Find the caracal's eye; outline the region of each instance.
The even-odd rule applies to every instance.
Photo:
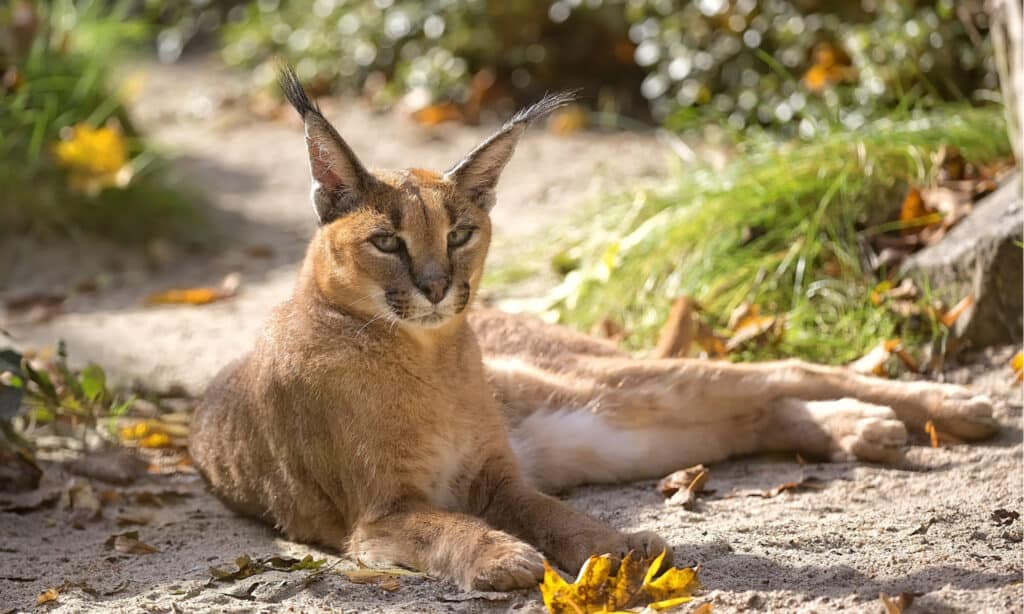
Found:
[[[449,247],[459,247],[467,243],[472,236],[474,231],[474,228],[457,228],[449,232],[447,238]]]
[[[394,253],[399,251],[402,246],[402,240],[393,234],[381,234],[371,237],[369,240],[375,248],[384,253]]]

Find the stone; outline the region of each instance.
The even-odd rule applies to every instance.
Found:
[[[922,287],[928,286],[947,306],[955,304],[970,293],[975,299],[974,306],[955,321],[952,331],[962,349],[973,349],[1021,342],[1024,337],[1024,280],[1021,245],[1024,240],[1024,204],[1020,168],[1013,177],[1003,183],[993,192],[977,202],[972,212],[937,243],[916,253],[904,263],[901,272],[916,279]]]

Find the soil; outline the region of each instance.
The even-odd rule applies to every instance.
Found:
[[[921,433],[902,467],[856,463],[800,464],[793,457],[747,458],[711,466],[709,490],[692,511],[666,505],[654,482],[579,488],[566,495],[567,502],[623,530],[657,530],[675,548],[677,565],[700,565],[704,588],[694,603],[713,602],[715,612],[883,612],[878,594],[917,593],[911,612],[1015,612],[1024,604],[1022,521],[1011,514],[1024,511],[1022,394],[1007,365],[1015,349],[1007,346],[974,355],[942,375],[947,380],[970,385],[995,397],[1002,433],[985,443],[931,448]],[[120,383],[195,393],[226,362],[249,346],[268,310],[288,293],[312,226],[303,146],[296,122],[259,119],[236,101],[242,81],[205,60],[168,67],[144,66],[147,83],[137,104],[140,122],[167,150],[177,152],[180,177],[213,195],[209,217],[219,233],[215,248],[154,245],[145,256],[84,240],[40,250],[25,241],[14,248],[14,265],[0,289],[0,298],[40,291],[68,291],[84,280],[101,280],[98,292],[72,292],[61,314],[45,322],[8,320],[3,324],[20,347],[43,347],[65,338],[73,363],[98,362]],[[419,576],[400,576],[397,583],[355,583],[340,571],[356,569],[352,560],[292,542],[225,509],[194,475],[148,476],[122,487],[70,475],[67,466],[50,461],[40,490],[26,495],[0,497],[0,508],[23,507],[0,515],[0,611],[237,612],[542,612],[538,591],[497,594],[463,593],[442,582]],[[502,180],[495,221],[498,234],[493,258],[508,262],[520,257],[522,240],[541,234],[595,194],[663,171],[668,151],[650,134],[588,132],[565,137],[537,130],[526,138]],[[444,126],[427,130],[396,114],[377,114],[355,101],[329,101],[324,110],[368,165],[446,167],[487,134],[488,127]],[[144,298],[154,290],[212,283],[233,272],[242,273],[243,291],[233,299],[197,308],[143,306]],[[233,582],[212,582],[209,568],[233,569],[233,561],[244,553],[256,559],[279,555],[327,559],[325,573],[271,571]],[[99,518],[87,518],[58,499],[71,482],[90,485],[104,505]],[[137,555],[106,546],[109,536],[133,530],[158,552]],[[763,497],[748,495],[807,477],[817,478],[823,488]],[[57,601],[37,607],[37,594],[59,587]]]

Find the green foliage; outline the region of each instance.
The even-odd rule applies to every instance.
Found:
[[[980,164],[1009,153],[999,109],[955,107],[904,120],[880,119],[854,131],[837,130],[808,141],[781,142],[764,138],[754,141],[724,169],[687,168],[658,189],[638,191],[632,198],[603,202],[570,235],[570,248],[553,260],[575,267],[548,298],[552,316],[586,331],[605,316],[618,317],[633,334],[627,341],[635,348],[650,348],[675,296],[695,296],[715,325],[723,327],[731,311],[746,301],[759,305],[764,314],[785,314],[787,326],[780,343],[751,350],[735,358],[768,358],[794,356],[830,363],[848,363],[882,338],[930,339],[939,332],[931,322],[900,317],[872,304],[868,295],[879,279],[862,264],[862,236],[896,217],[908,183],[925,184],[931,171],[932,155],[943,144],[959,147],[967,158]]]
[[[451,98],[463,101],[482,95],[526,100],[549,88],[581,87],[600,104],[613,100],[619,110],[646,98],[655,116],[678,128],[714,117],[736,128],[757,124],[779,126],[808,135],[822,123],[840,121],[854,129],[881,109],[944,100],[977,100],[992,96],[997,82],[986,34],[987,18],[979,1],[954,4],[951,0],[904,2],[848,2],[841,0],[524,0],[497,3],[480,0],[260,0],[232,13],[223,57],[231,64],[261,67],[257,72],[268,84],[272,79],[272,58],[278,54],[297,64],[298,75],[317,89],[366,87],[387,99],[412,91],[420,102]]]
[[[135,398],[120,399],[108,388],[104,369],[92,363],[76,374],[68,366],[65,346],[62,341],[58,346],[57,358],[50,363],[34,362],[11,349],[0,350],[0,421],[6,422],[23,412],[34,423],[62,423],[72,428],[80,426],[95,428],[101,418],[122,416],[131,405]]]
[[[149,29],[140,23],[127,18],[129,3],[120,2],[111,7],[98,0],[65,0],[36,5],[20,0],[0,6],[0,179],[6,194],[0,202],[0,235],[30,233],[36,235],[62,236],[82,231],[130,243],[184,232],[197,222],[191,199],[171,184],[162,163],[135,130],[118,95],[110,86],[110,63],[120,48],[143,41]],[[112,127],[124,141],[125,171],[86,190],[75,184],[74,171],[61,164],[55,155],[56,144],[69,137],[72,127],[82,125],[93,128]]]

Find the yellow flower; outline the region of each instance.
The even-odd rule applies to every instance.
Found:
[[[70,184],[73,189],[94,195],[104,188],[113,186],[122,187],[130,181],[132,172],[127,156],[126,142],[115,123],[96,129],[83,123],[79,123],[62,135],[62,140],[54,146],[54,154],[60,165],[70,170]]]

